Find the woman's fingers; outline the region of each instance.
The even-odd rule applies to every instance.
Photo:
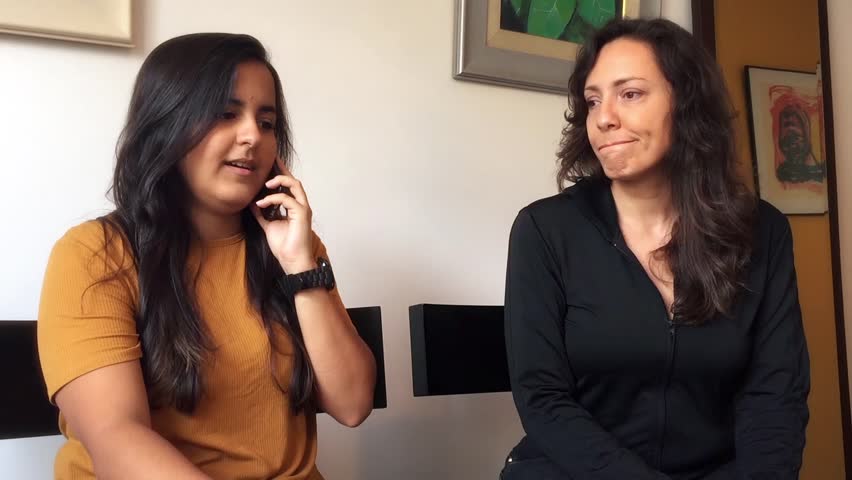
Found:
[[[280,187],[285,187],[289,189],[292,196],[294,198],[300,203],[306,206],[309,206],[309,204],[306,193],[302,185],[301,181],[287,174],[282,174],[274,177],[266,182],[266,187],[272,189]]]

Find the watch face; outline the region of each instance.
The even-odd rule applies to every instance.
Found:
[[[323,284],[322,286],[329,290],[333,289],[335,286],[335,281],[331,267],[331,266],[327,259],[320,257],[318,259],[319,268],[321,273],[321,280]]]

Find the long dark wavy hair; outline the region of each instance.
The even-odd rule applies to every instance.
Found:
[[[558,188],[564,189],[567,182],[575,182],[585,178],[604,178],[603,170],[590,145],[586,125],[588,110],[584,95],[586,81],[603,47],[616,39],[627,38],[643,42],[653,49],[658,66],[672,87],[674,95],[672,118],[672,145],[663,161],[670,182],[673,207],[676,213],[670,241],[655,253],[667,261],[674,276],[674,303],[672,309],[677,321],[686,324],[700,324],[719,314],[728,315],[735,299],[745,286],[745,275],[752,251],[753,237],[752,223],[756,213],[756,201],[737,174],[736,142],[733,124],[734,110],[719,67],[691,34],[671,21],[661,19],[645,20],[613,20],[588,39],[578,54],[574,71],[569,79],[568,108],[559,153]]]
[[[244,62],[255,61],[266,65],[274,79],[277,115],[274,131],[279,155],[289,165],[292,153],[291,137],[280,79],[260,42],[251,36],[219,33],[203,33],[182,36],[168,40],[154,49],[143,63],[135,82],[126,123],[117,144],[117,159],[111,191],[116,210],[99,219],[107,236],[118,235],[131,251],[138,278],[139,300],[136,322],[143,350],[142,366],[148,395],[152,408],[170,405],[185,413],[193,412],[204,391],[202,365],[212,348],[195,298],[194,277],[187,264],[192,236],[188,197],[189,189],[178,168],[180,162],[211,130],[226,108],[238,65]],[[278,385],[289,394],[294,414],[315,408],[316,394],[314,376],[294,308],[278,282],[284,273],[269,249],[264,232],[247,209],[241,214],[246,246],[246,282],[252,304],[259,312],[273,348],[277,349],[272,332],[277,324],[288,333],[294,345],[294,369],[290,386]]]

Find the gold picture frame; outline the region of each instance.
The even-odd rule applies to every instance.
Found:
[[[580,44],[500,29],[501,0],[456,0],[456,12],[453,77],[459,80],[466,80],[560,94],[567,93],[567,85]],[[651,18],[660,16],[661,0],[621,0],[617,2],[620,18]]]
[[[132,21],[133,0],[0,0],[0,33],[30,36],[130,48],[134,46],[133,42]]]

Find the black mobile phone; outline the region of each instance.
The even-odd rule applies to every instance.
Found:
[[[261,209],[262,216],[268,221],[281,220],[286,218],[286,213],[282,212],[283,207],[276,205],[271,205]],[[257,200],[261,199],[269,195],[277,193],[283,193],[292,196],[289,187],[280,186],[274,189],[269,189],[264,185],[258,195]],[[271,179],[281,174],[280,170],[277,163],[274,163],[268,179]]]

